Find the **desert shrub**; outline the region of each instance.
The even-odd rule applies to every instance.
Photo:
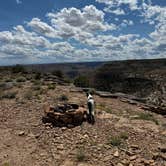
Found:
[[[157,119],[155,119],[153,115],[149,113],[142,113],[138,114],[138,117],[133,118],[136,119],[140,119],[149,121],[153,121],[154,122],[158,125],[159,123]]]
[[[121,132],[119,136],[121,136],[119,137],[125,140],[129,138],[127,137],[129,137],[127,132]]]
[[[24,73],[25,72],[25,68],[21,65],[16,65],[14,66],[13,66],[11,70],[12,70],[12,73]]]
[[[32,90],[37,91],[41,90],[41,86],[39,85],[33,85],[31,88]]]
[[[108,108],[104,110],[108,113],[112,113],[112,109],[110,108]]]
[[[41,78],[42,77],[40,72],[36,72],[38,73],[35,73],[34,79],[36,80],[40,80]]]
[[[41,85],[41,84],[40,80],[32,80],[33,84],[36,85]]]
[[[38,96],[46,93],[47,91],[47,89],[40,88],[40,90],[37,90],[35,93],[36,96]]]
[[[82,148],[78,150],[76,154],[76,157],[78,162],[81,162],[85,161],[86,157],[84,150]]]
[[[68,97],[67,96],[63,94],[63,96],[62,94],[59,98],[60,101],[68,101]]]
[[[18,83],[17,82],[15,86],[18,88],[22,88],[22,84]]]
[[[16,96],[17,92],[6,92],[2,94],[1,98],[4,99],[12,99],[16,98]]]
[[[48,87],[48,89],[53,90],[57,87],[56,86],[55,84],[49,84]]]
[[[60,70],[56,70],[52,72],[52,74],[60,78],[64,78],[64,73]]]
[[[120,146],[122,142],[121,138],[119,137],[121,136],[112,136],[109,141],[109,143],[113,146]]]
[[[26,78],[24,77],[18,77],[16,80],[16,82],[25,82],[26,80]]]
[[[80,87],[89,87],[90,84],[89,81],[88,77],[84,76],[80,76],[82,75],[78,76],[79,77],[75,78],[74,83],[75,86]]]
[[[1,166],[9,166],[11,165],[7,162],[6,162]]]
[[[13,80],[9,78],[8,78],[4,81],[7,82],[12,82]]]
[[[3,81],[1,84],[0,82],[0,89],[4,89],[6,85]]]
[[[3,94],[3,92],[0,88],[0,99],[1,101]]]
[[[24,98],[28,100],[32,99],[33,95],[32,91],[28,90],[30,91],[28,91],[24,94]]]

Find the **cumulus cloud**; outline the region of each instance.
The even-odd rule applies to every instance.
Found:
[[[74,37],[85,36],[84,34],[87,34],[85,35],[90,36],[97,31],[102,31],[113,30],[117,27],[113,24],[109,24],[104,21],[104,15],[105,15],[103,11],[97,9],[95,6],[91,5],[89,6],[85,6],[82,10],[75,8],[68,8],[70,9],[65,8],[60,11],[61,12],[55,13],[48,13],[47,15],[50,20],[53,27],[55,28],[57,32],[60,37],[65,38]]]
[[[123,9],[119,8],[118,8],[114,10],[109,7],[107,7],[103,9],[105,10],[103,11],[107,12],[112,13],[116,15],[125,15],[125,11]]]
[[[103,3],[109,6],[109,8],[116,7],[120,7],[122,5],[128,5],[130,9],[131,10],[135,10],[139,9],[138,2],[138,0],[96,0],[97,2],[102,3]],[[109,9],[108,13],[110,11]]]
[[[133,21],[131,20],[125,20],[127,19],[123,20],[121,24],[119,25],[122,27],[126,27],[134,25]]]
[[[26,26],[19,25],[15,27],[10,31],[4,31],[0,32],[0,58],[24,58],[33,60],[52,59],[57,62],[82,61],[113,60],[122,59],[132,59],[162,57],[166,57],[166,17],[166,8],[159,6],[146,3],[142,0],[142,5],[138,4],[137,0],[111,0],[95,0],[101,3],[105,3],[109,11],[105,11],[117,15],[126,15],[125,11],[121,7],[121,5],[128,5],[131,10],[141,10],[142,15],[141,15],[143,22],[151,24],[154,22],[154,31],[149,33],[149,38],[145,38],[138,34],[120,34],[114,35],[113,30],[117,30],[118,31],[129,26],[134,26],[134,22],[132,20],[115,18],[118,25],[114,24],[110,18],[109,24],[106,20],[104,11],[97,9],[94,5],[85,6],[83,9],[71,8],[65,8],[57,12],[52,12],[47,14],[48,21],[44,22],[38,18],[34,18],[25,25]]]
[[[19,25],[19,26],[13,28],[15,29],[11,32],[9,31],[4,31],[0,32],[0,42],[2,43],[11,44],[26,45],[30,45],[38,47],[42,47],[47,45],[49,42],[49,41],[45,39],[45,38],[41,36],[36,36],[38,35],[34,32],[29,32],[25,30],[23,26]]]
[[[57,37],[57,31],[52,27],[47,24],[48,23],[43,22],[38,18],[34,18],[29,22],[26,24],[30,27],[35,31],[39,33],[48,37],[52,37],[53,38]]]
[[[20,0],[16,0],[17,5],[18,4],[21,4],[23,2]]]

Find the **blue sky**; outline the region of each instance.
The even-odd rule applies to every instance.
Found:
[[[166,0],[82,0],[16,0],[1,0],[0,5],[0,65],[9,65],[21,63],[25,64],[30,63],[47,63],[66,62],[103,61],[133,59],[143,59],[166,58]]]

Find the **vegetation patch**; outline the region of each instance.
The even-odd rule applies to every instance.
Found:
[[[81,149],[78,150],[76,156],[78,162],[82,162],[86,160],[86,156],[84,151],[82,147]]]
[[[137,115],[139,116],[132,118],[134,119],[138,119],[150,121],[155,122],[158,126],[159,123],[157,119],[155,119],[155,118],[152,114],[148,113],[141,113],[139,114]]]
[[[121,139],[127,140],[128,138],[129,137],[127,132],[121,132],[119,136],[120,136]]]
[[[8,162],[6,162],[1,166],[10,166]]]
[[[56,86],[55,84],[49,84],[48,87],[48,89],[53,90],[57,87]]]
[[[64,94],[60,96],[59,99],[61,101],[68,101],[68,97]]]
[[[35,73],[34,79],[36,80],[40,80],[42,77],[41,73],[40,72],[36,72],[38,73]]]
[[[113,146],[120,146],[123,142],[123,141],[128,139],[128,133],[126,132],[122,132],[118,135],[115,135],[110,137],[109,140],[108,144],[112,145]]]
[[[112,136],[109,141],[109,145],[110,144],[113,146],[120,146],[122,142],[122,140],[120,136]]]
[[[12,99],[16,98],[16,96],[17,92],[7,92],[3,93],[1,90],[0,97],[2,99]]]
[[[33,84],[36,85],[41,85],[41,84],[40,80],[32,80]]]
[[[28,100],[31,100],[33,96],[33,92],[29,90],[30,91],[28,91],[24,94],[24,98]]]
[[[64,78],[64,73],[60,70],[56,70],[52,72],[52,74],[60,78]]]
[[[41,86],[39,85],[34,85],[30,88],[32,88],[32,90],[37,91],[41,90]]]
[[[26,80],[26,78],[24,77],[18,77],[16,80],[16,82],[25,82]]]
[[[90,83],[89,79],[88,78],[88,77],[80,75],[80,76],[77,77],[74,81],[74,85],[78,87],[89,87]]]
[[[21,65],[16,65],[11,68],[12,73],[24,73],[25,72],[25,68]]]
[[[0,89],[4,89],[6,85],[3,81],[1,84],[0,82]]]
[[[9,78],[8,78],[4,81],[7,82],[13,82],[13,80]]]
[[[112,109],[110,108],[108,108],[104,110],[108,113],[112,113]]]

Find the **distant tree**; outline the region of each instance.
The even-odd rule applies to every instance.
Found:
[[[111,70],[111,66],[109,65],[105,65],[103,66],[98,69],[97,70],[95,74],[94,75],[93,86],[97,89],[105,91],[105,90],[108,91],[112,91],[117,85],[118,84],[122,81],[123,77],[123,73],[122,75],[121,71],[115,71]]]
[[[12,70],[13,73],[24,73],[25,72],[25,68],[21,65],[20,65],[16,64],[18,65],[13,66],[11,70]]]
[[[41,78],[41,73],[40,72],[36,72],[34,78],[36,80],[40,80]]]

